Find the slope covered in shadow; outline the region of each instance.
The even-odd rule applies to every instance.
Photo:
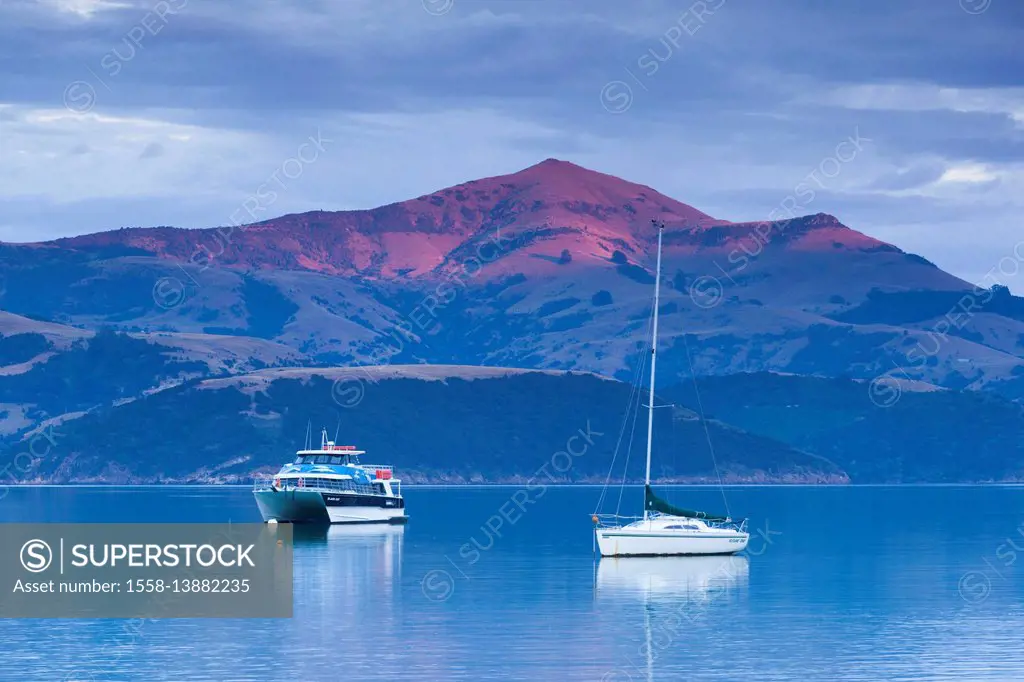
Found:
[[[632,388],[626,384],[588,374],[507,370],[482,375],[479,368],[460,368],[412,367],[391,369],[392,377],[363,381],[360,370],[268,370],[247,376],[191,383],[115,407],[99,409],[56,428],[54,451],[36,467],[39,481],[180,482],[247,481],[255,471],[274,471],[302,446],[307,424],[339,431],[339,440],[367,450],[366,460],[393,463],[406,480],[443,482],[558,481],[604,482],[612,462]],[[714,421],[708,423],[720,471],[728,481],[791,480],[795,481],[846,480],[843,472],[829,463],[769,439]],[[662,480],[717,480],[703,425],[689,409],[657,410],[655,478]],[[625,445],[615,466],[616,480],[626,470],[629,481],[642,478],[645,420],[642,416],[635,430],[626,430],[634,435],[628,465]]]

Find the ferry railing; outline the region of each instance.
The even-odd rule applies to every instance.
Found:
[[[293,478],[283,478],[278,481],[277,477],[258,476],[254,480],[254,491],[267,491],[271,490],[286,491],[316,491],[344,493],[353,493],[367,495],[384,496],[382,491],[370,484],[359,483],[354,481],[323,478],[314,476]]]
[[[384,471],[393,472],[393,466],[389,465],[369,464],[361,463],[357,465],[364,469],[371,470],[380,470]]]
[[[273,489],[274,485],[274,476],[258,475],[254,477],[253,490],[257,492],[262,491],[267,491]]]

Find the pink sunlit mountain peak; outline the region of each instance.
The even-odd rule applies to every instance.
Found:
[[[204,230],[183,230],[167,228],[121,230],[63,240],[47,245],[80,250],[115,247],[130,248],[173,260],[257,270],[306,270],[338,275],[375,278],[418,277],[455,268],[484,240],[499,233],[520,236],[513,246],[507,246],[484,267],[488,277],[518,272],[535,273],[554,272],[567,251],[577,263],[606,264],[616,250],[637,262],[649,261],[656,235],[649,222],[656,219],[665,223],[667,249],[685,255],[732,247],[760,228],[755,223],[736,224],[718,219],[648,187],[562,160],[550,158],[513,173],[468,181],[417,198],[368,210],[292,214],[250,225]],[[802,218],[799,229],[788,229],[790,247],[807,250],[874,247],[880,243],[845,227],[831,215],[819,214]]]

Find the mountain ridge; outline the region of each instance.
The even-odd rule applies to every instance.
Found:
[[[35,464],[31,482],[98,483],[245,483],[255,472],[271,474],[293,455],[307,423],[335,426],[374,458],[387,457],[405,483],[527,483],[579,431],[589,438],[587,451],[568,469],[551,470],[550,481],[604,483],[617,446],[623,405],[633,401],[632,387],[612,379],[587,374],[506,368],[397,366],[367,369],[358,401],[343,402],[349,395],[340,382],[365,376],[362,368],[297,369],[190,382],[131,401],[94,409],[47,431],[56,446]],[[714,419],[702,424],[698,416],[683,407],[657,415],[656,443],[662,452],[655,475],[660,482],[714,482],[718,466],[728,482],[848,482],[848,476],[831,462],[764,437],[751,435]],[[699,448],[707,428],[717,438],[717,459]],[[641,459],[633,458],[628,480],[642,476]],[[153,438],[156,425],[176,435],[172,438]],[[633,443],[623,445],[638,450],[645,438],[638,432]],[[437,429],[443,423],[459,424],[457,429]],[[681,449],[695,451],[685,458],[676,452]]]
[[[506,274],[500,263],[511,243],[522,236],[531,242],[513,247],[537,258],[536,266],[543,269],[544,257],[557,259],[566,248],[592,258],[609,258],[617,249],[634,256],[649,256],[654,238],[648,222],[658,219],[666,224],[666,249],[692,254],[701,250],[758,249],[770,240],[784,239],[791,248],[894,248],[847,227],[832,215],[794,216],[787,220],[735,223],[713,217],[652,188],[551,158],[514,173],[467,181],[419,197],[371,209],[330,212],[316,211],[285,215],[252,223],[191,230],[170,227],[128,228],[17,246],[96,252],[117,248],[208,268],[213,263],[227,267],[315,271],[335,275],[389,278],[412,276],[423,277],[442,270],[458,254],[489,233],[495,258],[483,261],[482,268],[499,276]],[[542,247],[530,235],[543,234]]]
[[[249,226],[191,231],[174,228],[135,228],[27,245],[0,244],[0,401],[11,418],[5,437],[16,439],[31,425],[68,413],[74,421],[95,407],[139,399],[191,382],[274,369],[408,365],[468,365],[593,373],[628,382],[647,358],[657,234],[650,220],[665,220],[658,385],[676,384],[692,377],[761,372],[858,380],[866,405],[880,409],[876,388],[945,389],[955,404],[960,392],[990,393],[1024,403],[1024,300],[1001,290],[975,288],[920,257],[859,233],[825,212],[778,221],[732,223],[716,219],[647,187],[551,159],[516,173],[472,181],[370,211],[292,214]]]

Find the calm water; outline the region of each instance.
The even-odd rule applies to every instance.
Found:
[[[408,488],[410,522],[405,529],[333,528],[324,536],[299,539],[295,553],[295,618],[288,620],[148,620],[135,635],[120,621],[0,620],[0,678],[7,680],[615,680],[1024,680],[1024,574],[1010,540],[1024,550],[1024,488],[737,488],[726,491],[734,515],[750,515],[753,535],[747,558],[593,560],[590,515],[600,491],[596,488],[552,488],[519,519],[491,533],[485,526],[516,488]],[[259,521],[249,490],[238,488],[47,488],[13,489],[0,503],[0,521]],[[717,506],[717,489],[675,489],[668,495],[674,501]],[[639,504],[640,491],[626,492]]]

